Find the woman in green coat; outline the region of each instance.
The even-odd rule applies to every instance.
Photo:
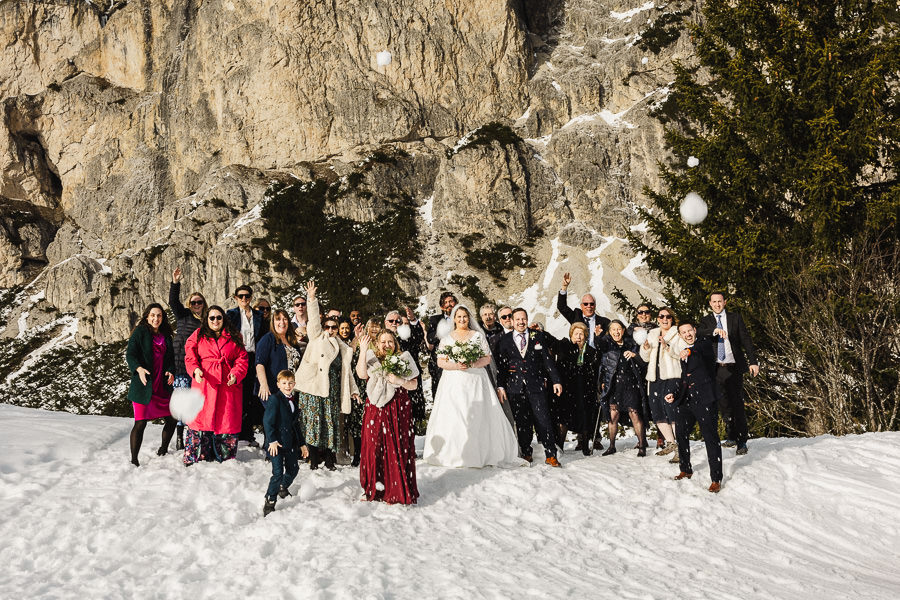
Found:
[[[130,437],[131,463],[139,467],[138,456],[147,422],[153,419],[164,418],[165,422],[162,435],[162,444],[156,454],[163,455],[167,453],[169,443],[175,430],[176,422],[171,416],[169,406],[175,369],[172,329],[160,304],[152,303],[147,308],[130,336],[126,352],[126,360],[132,376],[128,392],[128,399],[132,401],[135,421]]]

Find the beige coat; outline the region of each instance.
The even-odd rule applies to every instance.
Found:
[[[322,327],[317,299],[308,299],[308,316],[307,333],[309,340],[300,365],[296,372],[296,387],[299,392],[324,397],[329,396],[329,368],[336,356],[341,353],[341,412],[349,415],[351,411],[351,396],[359,392],[352,374],[353,350],[336,337],[329,336]]]
[[[645,349],[642,345],[640,351],[640,356],[648,365],[646,379],[648,381],[656,381],[656,362],[660,347],[659,341],[660,329],[656,328],[649,332],[647,340],[651,348]],[[681,377],[681,372],[680,361],[677,356],[673,356],[670,352],[663,352],[660,362],[660,373],[661,379],[676,379]],[[672,326],[668,331],[664,338],[671,348],[674,340],[679,339],[676,326]]]

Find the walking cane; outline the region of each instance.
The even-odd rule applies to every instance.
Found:
[[[592,438],[591,442],[590,451],[591,456],[594,450],[594,446],[596,441],[597,433],[598,432],[601,413],[601,407],[599,401],[598,404],[597,411],[598,413]]]

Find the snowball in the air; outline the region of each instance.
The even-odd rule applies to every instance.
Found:
[[[436,328],[436,336],[438,340],[442,339],[446,337],[452,332],[453,328],[453,324],[449,320],[445,319],[441,319],[438,324]]]
[[[683,220],[687,223],[693,225],[701,223],[708,216],[708,206],[698,193],[694,192],[690,192],[685,197],[680,206],[680,213]]]
[[[633,339],[636,344],[640,346],[644,344],[648,337],[647,330],[642,327],[635,327],[632,334]]]
[[[173,392],[169,404],[169,408],[173,417],[186,424],[193,422],[203,407],[204,403],[204,397],[200,391],[192,388],[176,388]]]
[[[377,491],[384,491],[385,489],[385,487],[383,483],[381,482],[376,482],[375,487]]]
[[[687,160],[687,163],[688,167],[693,168],[699,165],[699,159],[694,156],[689,156]]]
[[[386,66],[391,64],[392,60],[392,56],[390,52],[386,50],[376,53],[376,59],[378,66]]]
[[[642,65],[646,65],[649,61],[648,57],[643,57],[641,61],[641,63]]]
[[[366,296],[369,294],[369,290],[367,287],[363,287],[362,289],[361,287],[360,293],[365,296]]]
[[[397,329],[397,334],[401,340],[407,341],[406,340],[410,339],[411,335],[411,329],[410,325],[406,324],[400,324]]]

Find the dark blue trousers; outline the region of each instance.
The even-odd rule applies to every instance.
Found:
[[[676,421],[676,439],[678,446],[680,470],[686,473],[693,473],[690,458],[690,436],[695,424],[698,424],[705,443],[710,470],[711,481],[721,482],[723,478],[722,454],[718,432],[718,413],[716,403],[710,402],[702,403],[693,398],[689,398],[686,402],[679,406]]]
[[[545,392],[533,393],[527,391],[519,394],[510,394],[509,397],[516,425],[518,441],[523,456],[531,456],[533,451],[531,445],[535,429],[537,432],[538,440],[544,446],[546,457],[556,456],[555,438],[551,423],[549,406]]]
[[[271,456],[272,474],[266,494],[266,499],[270,501],[276,501],[278,492],[280,487],[288,488],[294,480],[299,471],[298,454],[296,450],[286,450],[280,447],[278,455]]]

